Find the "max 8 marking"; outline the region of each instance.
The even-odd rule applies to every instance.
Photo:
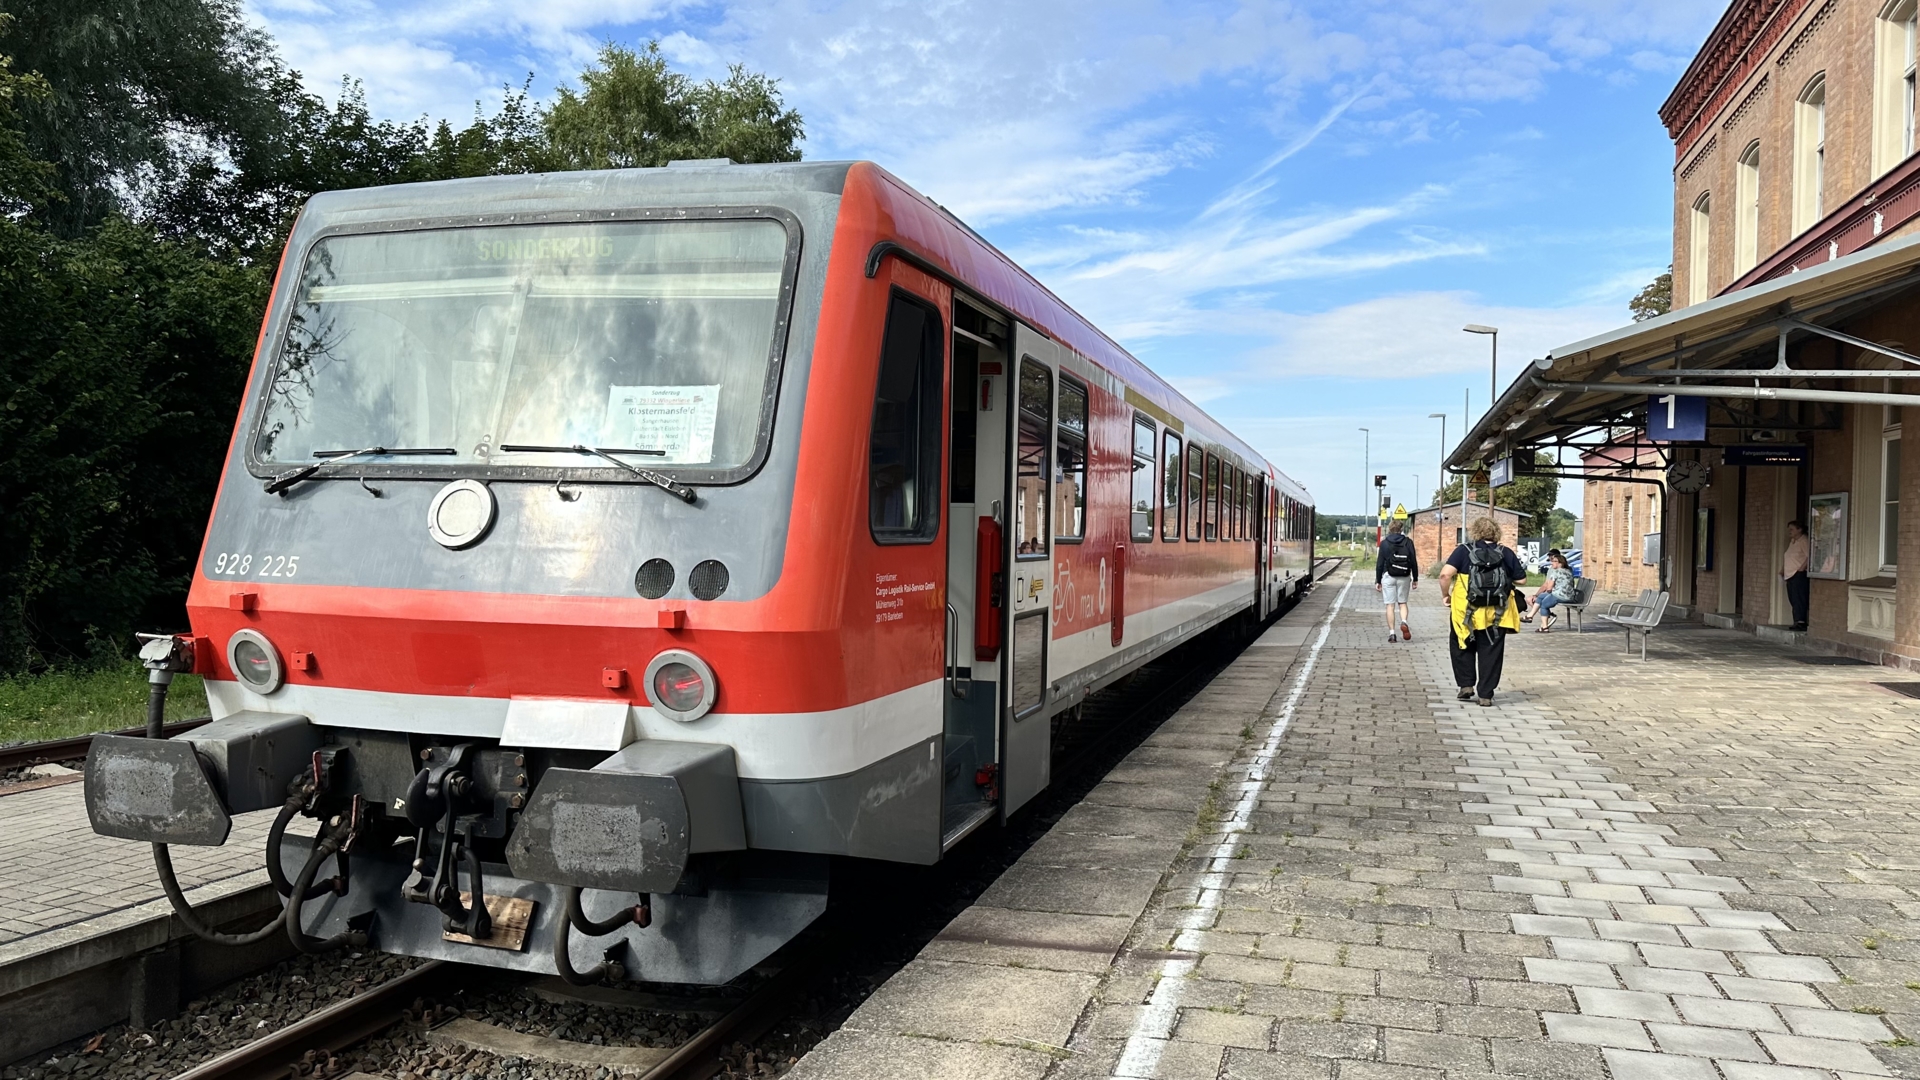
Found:
[[[269,578],[290,578],[296,576],[300,555],[275,555],[271,554],[256,556],[251,553],[219,553],[213,563],[212,574],[221,576]]]

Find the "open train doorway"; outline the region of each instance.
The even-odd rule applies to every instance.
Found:
[[[949,847],[997,813],[1001,793],[999,724],[1003,682],[1001,675],[1007,597],[1008,515],[1005,478],[1008,417],[1009,328],[1007,323],[957,294],[953,303],[948,465],[949,512],[947,592],[947,671],[944,702],[943,848]]]

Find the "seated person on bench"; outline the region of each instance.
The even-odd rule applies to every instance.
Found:
[[[1544,614],[1544,619],[1535,632],[1550,632],[1556,620],[1552,610],[1555,606],[1572,598],[1574,593],[1574,577],[1564,556],[1555,551],[1549,558],[1549,564],[1544,585],[1534,596],[1534,606],[1532,614]]]

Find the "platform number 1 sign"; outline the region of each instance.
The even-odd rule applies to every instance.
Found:
[[[1706,435],[1706,398],[1669,394],[1664,395],[1650,395],[1648,403],[1646,432],[1648,440],[1658,442],[1704,442]]]

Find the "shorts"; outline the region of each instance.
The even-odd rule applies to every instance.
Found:
[[[1383,602],[1388,605],[1409,603],[1412,586],[1412,577],[1396,577],[1390,574],[1382,577],[1380,581],[1380,590]]]

